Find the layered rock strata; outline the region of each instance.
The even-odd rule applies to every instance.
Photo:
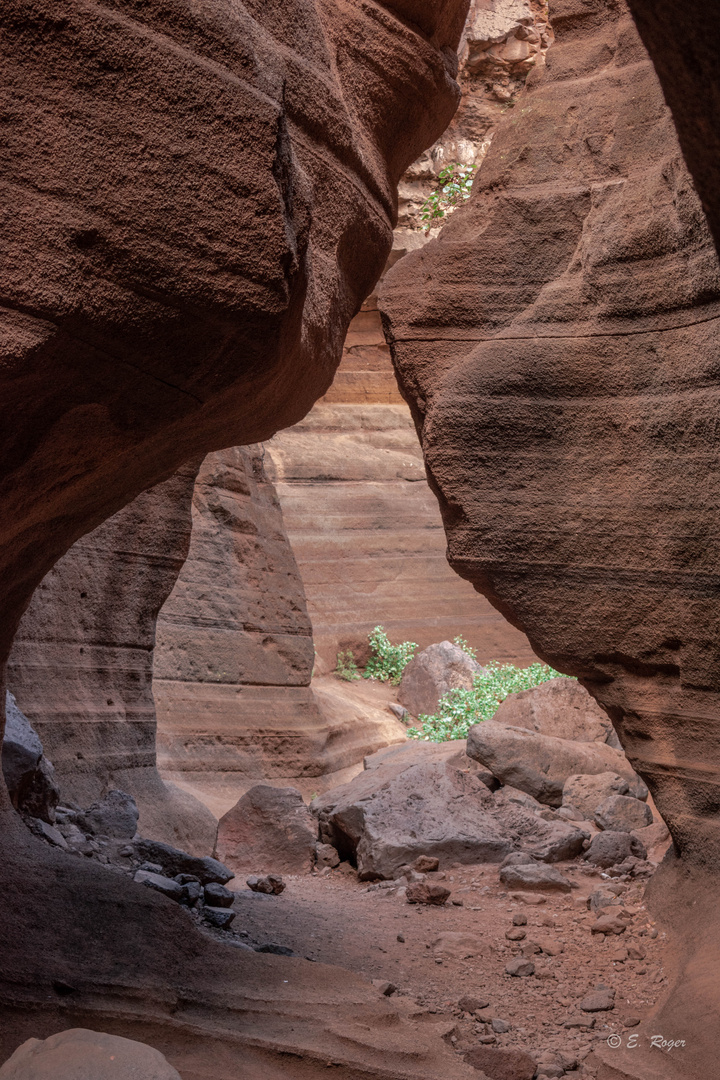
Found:
[[[303,580],[317,653],[325,670],[334,668],[338,651],[351,648],[359,662],[367,648],[367,632],[381,623],[394,641],[413,640],[423,648],[446,637],[464,636],[478,651],[481,658],[526,664],[536,659],[526,639],[448,567],[441,518],[427,481],[421,451],[409,410],[399,393],[375,301],[372,295],[352,322],[345,343],[342,360],[331,389],[300,424],[280,433],[266,444],[268,465],[280,499],[286,528]]]
[[[371,707],[356,715],[350,706],[345,717],[326,705],[321,687],[317,696],[310,685],[315,660],[311,627],[302,584],[274,488],[265,472],[263,446],[227,449],[207,456],[199,471],[192,500],[192,531],[188,556],[159,615],[154,662],[153,688],[158,712],[158,761],[164,776],[199,796],[220,816],[257,780],[313,779],[311,790],[318,790],[315,778],[339,772],[361,762],[363,755],[405,736],[402,727],[385,711],[379,717]]]
[[[38,583],[75,541],[199,453],[262,440],[302,417],[331,383],[348,323],[376,282],[390,248],[397,182],[406,167],[444,129],[456,105],[455,54],[467,8],[466,0],[365,0],[353,5],[311,0],[186,5],[182,0],[88,4],[80,0],[10,0],[2,9],[2,194],[13,210],[0,224],[3,248],[11,254],[0,275],[2,522],[0,657],[3,664],[24,609]],[[46,846],[29,835],[1,792],[2,813],[2,1057],[24,1040],[76,1026],[98,1026],[129,1037],[152,1030],[152,1042],[184,1076],[219,1080],[236,1075],[238,1055],[248,1075],[326,1074],[328,1060],[338,1060],[348,1076],[468,1075],[438,1039],[401,1018],[380,1049],[371,1031],[396,1021],[363,982],[289,958],[240,956],[207,939],[162,897]]]
[[[620,3],[568,0],[550,11],[557,39],[543,72],[530,74],[525,95],[495,136],[467,206],[454,215],[439,240],[401,261],[387,277],[381,300],[398,376],[412,407],[448,537],[451,564],[526,633],[538,654],[564,672],[576,674],[609,713],[632,764],[646,781],[682,858],[676,872],[664,866],[652,888],[668,898],[693,894],[686,875],[716,874],[720,864],[717,697],[717,548],[710,524],[718,497],[717,377],[720,282],[716,252],[656,78],[627,10]],[[690,941],[685,952],[686,978],[661,1015],[668,1029],[695,1033],[694,1048],[679,1067],[701,1073],[710,1060],[704,1022],[716,1006],[707,953],[695,955]],[[696,933],[677,921],[677,932]]]
[[[8,684],[41,739],[46,754],[54,764],[63,800],[85,807],[114,787],[131,793],[140,807],[142,834],[204,851],[212,848],[216,824],[211,814],[188,794],[163,783],[156,769],[156,717],[152,686],[153,656],[157,614],[171,591],[188,552],[191,526],[190,507],[198,462],[183,467],[171,479],[141,494],[128,506],[77,542],[43,579],[21,621],[8,664]]]

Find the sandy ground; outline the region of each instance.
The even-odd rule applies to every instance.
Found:
[[[528,904],[499,885],[497,866],[465,866],[427,878],[441,880],[452,889],[451,900],[442,908],[408,904],[395,890],[360,883],[347,865],[322,876],[288,877],[286,890],[279,897],[253,893],[238,881],[230,884],[237,889],[235,930],[246,934],[252,943],[273,943],[292,948],[295,953],[316,961],[347,967],[373,980],[386,980],[424,1007],[457,1022],[451,1038],[459,1054],[483,1041],[532,1051],[561,1050],[583,1062],[595,1041],[626,1030],[647,1014],[668,983],[662,967],[668,941],[653,927],[642,902],[643,886],[630,880],[621,898],[628,930],[608,938],[589,932],[595,917],[587,909],[586,896],[608,880],[579,864],[558,864],[578,886],[571,894],[548,894],[541,905]],[[616,990],[614,1010],[584,1015],[591,1029],[565,1028],[567,1018],[578,1015],[579,1001],[600,982]],[[526,978],[506,975],[504,965],[532,941],[563,949],[555,955],[534,955],[535,974]],[[466,994],[489,1001],[479,1018],[462,1012],[456,1004]],[[515,942],[505,939],[515,913],[527,915],[526,940]],[[646,951],[644,960],[613,959],[633,943]],[[511,1029],[504,1033],[492,1031],[491,1019],[507,1021]],[[593,1075],[580,1063],[580,1075]]]

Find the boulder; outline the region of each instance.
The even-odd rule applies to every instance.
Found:
[[[212,882],[204,886],[203,893],[204,901],[206,905],[219,908],[231,908],[235,898],[234,893],[218,883]]]
[[[536,863],[504,866],[500,871],[499,876],[501,883],[509,889],[528,891],[553,892],[570,892],[572,886],[569,880],[555,868],[549,865]]]
[[[136,833],[139,814],[136,802],[132,796],[124,792],[113,789],[102,799],[94,803],[86,810],[77,816],[77,824],[84,832],[95,835],[103,835],[115,839],[133,839]]]
[[[236,912],[225,907],[215,907],[207,905],[202,910],[203,918],[212,926],[218,929],[227,929],[234,920],[236,916]]]
[[[525,729],[546,735],[579,742],[606,742],[616,747],[621,746],[609,718],[592,697],[576,679],[559,677],[547,681],[533,688],[511,694],[501,703],[493,718],[495,722]]]
[[[286,886],[281,876],[273,874],[268,874],[264,876],[251,875],[247,878],[246,883],[251,891],[269,895],[279,895],[285,890]]]
[[[140,1080],[181,1080],[180,1076],[159,1051],[145,1044],[114,1035],[78,1028],[55,1033],[44,1040],[32,1038],[23,1043],[0,1069],[0,1080]]]
[[[351,781],[316,798],[310,806],[319,819],[321,839],[335,847],[342,857],[355,860],[361,880],[376,878],[394,879],[405,865],[414,863],[419,856],[438,857],[440,866],[450,863],[498,862],[515,847],[493,812],[492,794],[472,772],[459,769],[437,757],[431,744],[418,743],[411,764],[389,762],[363,772]]]
[[[430,646],[417,654],[404,669],[398,692],[398,700],[412,716],[429,715],[436,713],[439,700],[449,690],[458,688],[471,689],[476,676],[484,674],[487,670],[458,646],[447,640]]]
[[[458,959],[464,959],[483,955],[484,951],[482,939],[476,935],[466,932],[446,931],[441,933],[431,943],[431,949],[434,956],[443,958]]]
[[[492,1080],[532,1080],[536,1070],[536,1062],[529,1054],[519,1050],[489,1046],[478,1046],[464,1055],[464,1061]]]
[[[383,748],[365,757],[363,763],[366,770],[376,768],[382,764],[400,764],[404,766],[425,763],[431,760],[445,761],[464,771],[470,771],[476,776],[491,790],[495,790],[499,787],[498,782],[490,771],[468,756],[466,752],[466,740],[451,740],[439,743],[429,742],[423,740],[407,739],[403,742]]]
[[[570,775],[615,772],[629,779],[636,776],[623,753],[605,744],[599,743],[576,742],[505,725],[492,720],[480,723],[471,728],[467,740],[467,754],[490,770],[501,783],[510,784],[526,792],[548,806],[561,806],[564,784]]]
[[[616,991],[612,988],[602,985],[600,985],[586,995],[580,1003],[579,1008],[584,1012],[591,1012],[608,1011],[614,1009],[614,1002]]]
[[[139,858],[159,864],[168,876],[174,877],[180,874],[187,874],[196,879],[203,885],[215,882],[223,885],[235,876],[232,871],[214,858],[194,856],[161,842],[141,838],[135,845],[136,853]]]
[[[638,777],[631,779],[616,772],[604,772],[591,775],[583,774],[569,776],[563,786],[562,801],[564,806],[575,807],[583,816],[584,820],[592,821],[597,808],[603,800],[612,795],[622,795],[644,800],[648,798],[648,789],[642,780]]]
[[[438,906],[444,905],[450,896],[450,889],[437,883],[419,882],[410,882],[407,887],[406,892],[406,899],[408,903]]]
[[[607,830],[630,832],[652,825],[653,821],[653,814],[649,805],[634,798],[619,794],[607,796],[597,808],[593,819],[600,829]]]
[[[340,859],[337,851],[332,845],[318,842],[315,846],[315,854],[316,864],[319,866],[334,868],[340,864]]]
[[[646,857],[646,851],[641,841],[629,832],[606,831],[595,835],[583,857],[592,865],[602,869],[623,863],[625,859],[631,856],[642,859]]]
[[[183,886],[171,878],[166,877],[160,874],[142,870],[138,870],[134,876],[134,881],[161,893],[169,898],[179,902],[185,898],[186,894]]]
[[[59,793],[52,764],[44,757],[42,743],[25,715],[18,707],[13,694],[6,690],[6,722],[2,746],[2,771],[11,801],[16,808],[51,825],[55,820],[55,809],[59,801]]]
[[[216,847],[216,856],[237,873],[248,872],[309,873],[313,865],[318,834],[317,821],[307,808],[299,791],[292,787],[275,787],[268,784],[257,784],[244,794],[231,810],[220,819]]]

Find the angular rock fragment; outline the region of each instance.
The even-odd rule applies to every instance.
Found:
[[[492,1080],[532,1080],[535,1074],[536,1066],[535,1060],[524,1051],[486,1046],[481,1046],[475,1048],[464,1055],[464,1061]]]
[[[407,902],[437,906],[442,906],[450,896],[451,891],[440,884],[423,882],[412,882],[407,885],[406,896]]]
[[[141,839],[136,842],[135,846],[138,857],[159,864],[168,876],[174,876],[185,873],[195,878],[204,885],[214,881],[223,885],[235,876],[230,869],[214,858],[194,856],[159,841]]]
[[[616,917],[610,914],[606,914],[600,916],[597,920],[591,927],[592,934],[617,935],[627,932],[627,923]]]
[[[630,779],[635,775],[623,753],[603,743],[576,742],[508,726],[492,720],[478,724],[471,728],[467,740],[467,754],[489,769],[501,783],[513,785],[547,805],[561,806],[564,785],[570,775],[615,772]]]
[[[202,908],[202,917],[212,926],[219,929],[227,929],[235,919],[237,913],[226,907],[217,907],[206,905]]]
[[[169,898],[179,902],[183,900],[185,895],[184,887],[174,880],[163,875],[138,869],[134,877],[134,881],[161,893]]]
[[[547,681],[533,688],[511,694],[500,704],[492,721],[550,736],[578,742],[606,742],[618,749],[620,745],[609,718],[587,691],[575,679],[559,677]]]
[[[86,810],[77,816],[77,823],[84,832],[116,839],[133,839],[136,833],[139,814],[136,802],[131,795],[116,789],[111,789],[104,798],[94,803]]]
[[[584,856],[586,861],[599,868],[607,868],[621,863],[629,857],[644,858],[646,853],[642,843],[633,835],[627,832],[605,831],[594,836]]]
[[[213,882],[206,885],[203,890],[203,895],[205,904],[213,907],[222,908],[231,908],[236,897],[234,893],[218,883]]]
[[[398,692],[398,700],[412,716],[417,717],[422,714],[431,715],[436,713],[440,697],[453,688],[472,689],[474,677],[485,673],[485,669],[459,647],[447,640],[429,646],[417,654],[404,669]]]
[[[25,715],[18,707],[13,695],[6,690],[6,720],[2,746],[2,773],[12,802],[16,809],[23,811],[52,825],[55,820],[55,810],[59,801],[59,793],[52,764],[45,758],[41,741]]]
[[[278,895],[283,892],[286,886],[281,876],[272,874],[263,876],[253,875],[247,878],[246,883],[251,891],[271,895]]]
[[[506,973],[514,977],[527,977],[533,975],[535,971],[535,967],[534,963],[524,956],[513,958],[505,966]]]
[[[563,807],[570,805],[578,810],[583,816],[584,820],[592,821],[597,808],[608,797],[614,795],[629,795],[634,798],[645,800],[648,795],[647,787],[638,776],[633,781],[615,772],[608,772],[591,775],[570,775],[563,786]]]
[[[629,832],[652,825],[653,817],[650,806],[637,799],[618,794],[607,797],[597,808],[594,816],[594,820],[598,827],[604,830]]]
[[[572,887],[570,881],[554,867],[546,864],[535,863],[531,864],[512,865],[503,867],[499,874],[500,880],[507,888],[531,891],[560,892],[570,892]]]
[[[579,1007],[582,1011],[590,1013],[595,1012],[608,1011],[614,1009],[614,1001],[616,993],[614,989],[603,985],[600,985],[587,994],[580,1002]]]
[[[315,855],[317,866],[325,866],[333,868],[337,867],[341,861],[337,851],[332,845],[319,842],[315,844]]]
[[[248,872],[308,873],[313,865],[318,834],[317,822],[306,806],[299,791],[292,787],[277,787],[267,784],[257,784],[245,793],[232,809],[220,819],[216,845],[216,856],[237,873]]]

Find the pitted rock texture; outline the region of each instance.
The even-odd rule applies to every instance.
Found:
[[[536,651],[564,673],[576,674],[610,714],[632,764],[642,774],[679,847],[696,861],[720,860],[720,839],[713,807],[718,733],[705,714],[720,689],[715,670],[717,555],[697,493],[705,504],[718,495],[706,470],[719,452],[713,419],[720,393],[715,374],[720,286],[717,257],[654,74],[628,14],[618,5],[568,0],[553,19],[557,37],[543,73],[531,73],[522,106],[497,133],[468,204],[454,214],[439,240],[401,261],[389,274],[381,297],[401,384],[413,404],[430,475],[441,502],[452,564],[527,633]]]
[[[530,73],[524,95],[493,140],[467,205],[455,213],[438,240],[400,261],[387,276],[380,301],[401,386],[412,405],[433,486],[440,500],[452,564],[527,634],[537,653],[564,673],[577,675],[609,714],[632,764],[645,780],[682,860],[666,859],[653,885],[657,912],[664,909],[691,960],[658,1019],[692,1033],[696,1044],[681,1065],[690,1074],[711,1070],[718,1051],[698,1019],[717,1008],[711,973],[719,958],[706,953],[703,942],[717,937],[717,919],[707,904],[697,906],[714,923],[689,927],[681,918],[678,898],[709,887],[720,866],[720,832],[717,815],[718,768],[718,549],[711,523],[720,495],[716,481],[720,291],[717,255],[655,75],[627,10],[620,2],[561,0],[551,13],[556,39],[543,70]],[[692,119],[701,116],[695,95],[681,107]],[[628,1055],[617,1055],[611,1063],[633,1069]],[[667,5],[652,5],[664,18],[671,18]]]
[[[21,621],[7,668],[8,682],[55,767],[62,798],[86,807],[115,787],[133,795],[140,809],[140,832],[201,851],[212,850],[216,826],[213,816],[190,795],[161,781],[156,768],[156,722],[152,686],[153,652],[157,614],[172,588],[188,551],[191,524],[190,505],[198,462],[182,467],[171,479],[146,492],[73,546],[42,581]]]
[[[0,276],[2,368],[2,530],[0,655],[5,655],[24,607],[35,586],[74,541],[199,452],[258,441],[301,418],[331,383],[348,324],[374,285],[390,250],[398,180],[411,161],[443,131],[457,106],[456,55],[468,0],[391,0],[348,5],[318,0],[201,4],[123,0],[93,6],[76,0],[11,0],[2,7],[2,112],[9,120],[0,163],[3,199],[14,208],[1,225],[2,247],[11,254]]]

